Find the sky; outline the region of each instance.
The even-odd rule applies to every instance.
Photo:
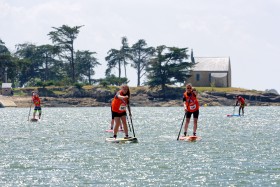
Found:
[[[48,34],[55,27],[66,25],[73,27],[83,25],[75,42],[75,50],[89,50],[97,53],[96,57],[102,65],[95,69],[96,75],[92,78],[104,78],[106,66],[105,58],[109,50],[113,48],[117,49],[121,48],[121,37],[127,37],[130,47],[140,39],[144,39],[149,46],[156,47],[160,45],[165,45],[169,47],[187,47],[194,52],[194,57],[230,57],[232,73],[232,87],[258,90],[275,89],[280,93],[280,0],[151,0],[25,0],[0,0],[0,38],[11,52],[15,52],[15,45],[27,42],[38,45],[51,44]],[[129,86],[136,86],[137,78],[134,69],[128,68]]]

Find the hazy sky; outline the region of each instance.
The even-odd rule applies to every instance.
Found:
[[[180,47],[187,47],[194,50],[194,57],[230,57],[232,70],[232,86],[236,87],[260,90],[275,89],[280,93],[280,0],[0,0],[0,37],[11,51],[15,50],[15,45],[20,43],[29,42],[37,45],[52,44],[47,35],[54,27],[59,27],[64,24],[70,26],[86,25],[81,29],[75,44],[76,50],[88,50],[97,52],[96,56],[102,65],[98,67],[97,72],[94,78],[104,77],[106,66],[105,56],[111,48],[119,49],[121,45],[121,37],[126,36],[130,45],[134,44],[140,39],[146,40],[147,44],[154,47],[161,45]],[[136,78],[135,71],[131,69],[127,77],[131,80],[129,85],[136,86]]]

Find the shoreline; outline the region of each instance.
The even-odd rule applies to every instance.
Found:
[[[56,97],[40,97],[42,105],[42,107],[110,107],[111,102],[100,102],[95,99],[97,98],[82,97],[84,98],[76,98],[68,97],[70,98]],[[179,107],[183,106],[183,101],[179,99],[163,101],[158,99],[149,100],[149,99],[142,96],[135,96],[131,98],[131,106],[136,107]],[[199,96],[199,100],[200,106],[233,106],[236,101],[233,99],[229,99],[214,97],[216,98],[210,98]],[[21,108],[33,106],[30,96],[0,96],[0,101],[7,100],[13,101],[16,105],[16,107]],[[255,100],[247,101],[247,106],[280,106],[280,102],[267,102]]]

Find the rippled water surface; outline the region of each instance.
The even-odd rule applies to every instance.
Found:
[[[132,108],[134,129],[139,142],[135,143],[118,144],[105,142],[105,138],[112,135],[104,131],[109,128],[111,113],[108,107],[98,108],[44,108],[41,122],[33,123],[27,121],[29,108],[0,108],[0,186],[280,186],[280,107],[245,107],[245,117],[225,117],[233,112],[233,107],[205,107],[200,109],[199,125],[197,134],[202,137],[202,141],[192,142],[176,141],[184,115],[182,108],[177,107],[171,108]],[[188,133],[192,134],[192,120]],[[120,132],[119,137],[124,136]]]

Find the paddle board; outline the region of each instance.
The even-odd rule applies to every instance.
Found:
[[[240,117],[240,115],[238,114],[227,114],[227,117]]]
[[[107,129],[109,130],[105,130],[105,132],[111,132],[111,133],[115,131],[112,129]],[[123,129],[119,129],[118,132],[124,132],[124,130]]]
[[[201,137],[197,136],[181,136],[180,135],[179,140],[190,141],[198,141],[202,139]]]
[[[137,138],[133,137],[131,137],[127,139],[123,138],[106,138],[107,143],[108,142],[117,143],[122,143],[129,142],[134,143],[138,142]]]
[[[37,122],[39,120],[35,118],[33,118],[29,120],[32,122]]]

